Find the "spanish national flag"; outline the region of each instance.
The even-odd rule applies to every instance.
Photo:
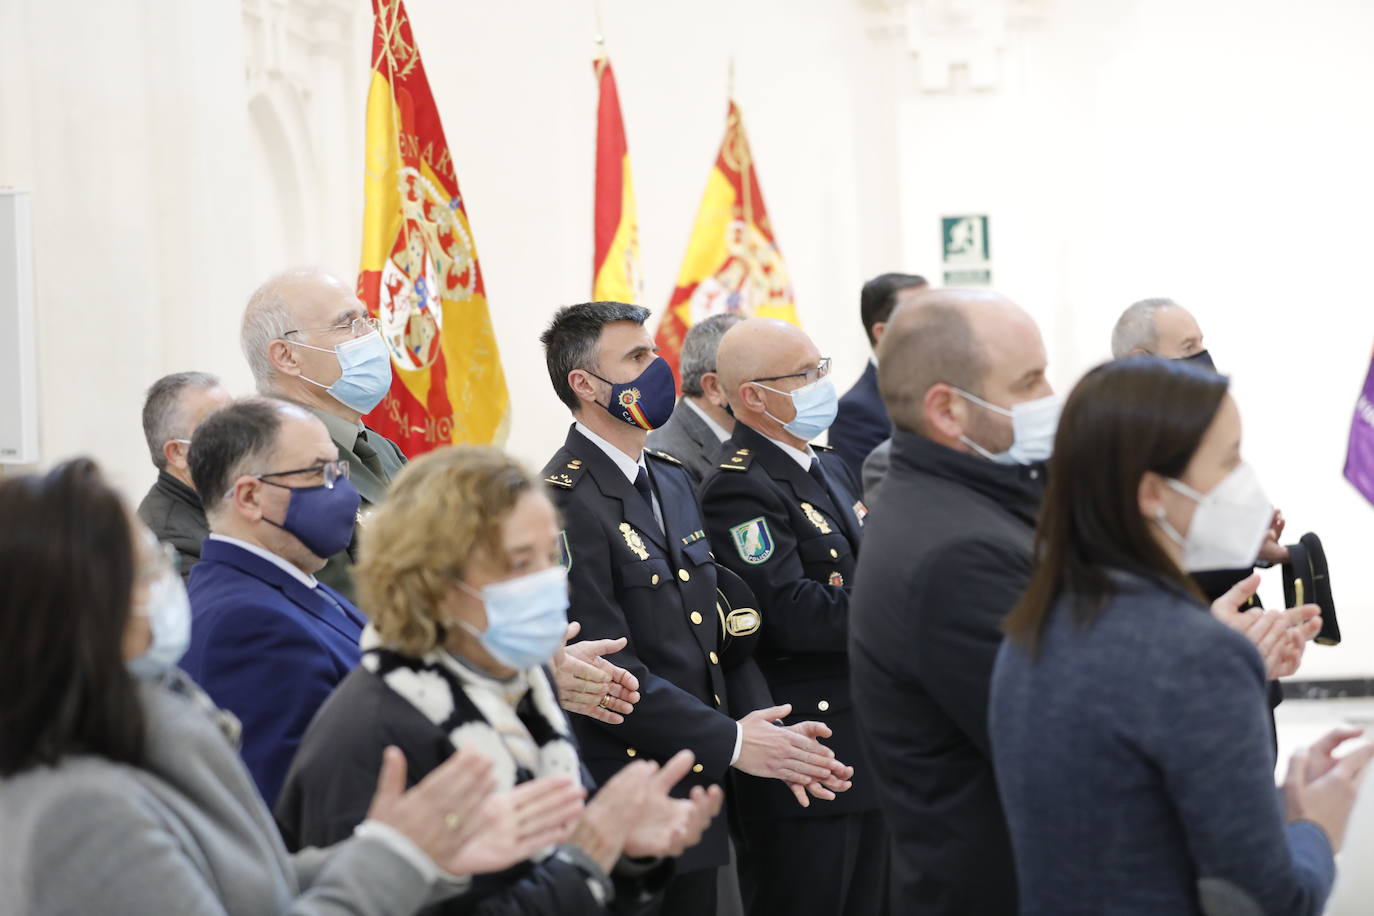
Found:
[[[656,335],[660,351],[677,372],[683,337],[694,323],[717,313],[732,312],[746,316],[771,317],[798,324],[792,286],[768,217],[739,108],[732,100],[729,105],[725,135],[710,175],[675,288]]]
[[[397,442],[409,457],[449,443],[503,443],[509,424],[509,400],[472,232],[440,120],[402,0],[373,0],[375,20],[371,78],[366,111],[365,194],[362,257],[357,293],[378,320],[392,356],[393,380],[389,394],[366,419],[368,425]]]
[[[599,86],[595,182],[593,300],[637,304],[641,290],[640,256],[636,213],[627,143],[614,75],[608,58],[603,52],[593,63]]]

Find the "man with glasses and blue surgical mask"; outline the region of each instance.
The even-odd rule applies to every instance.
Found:
[[[316,574],[351,542],[360,496],[348,477],[352,466],[337,457],[337,449],[323,423],[300,406],[265,398],[239,401],[210,415],[195,431],[189,455],[191,475],[205,508],[211,531],[187,586],[192,610],[191,643],[180,664],[220,707],[233,713],[242,725],[241,755],[269,809],[273,804],[298,744],[317,709],[359,660],[364,617],[344,595],[318,580]]]
[[[376,326],[351,286],[314,268],[283,272],[267,280],[253,294],[244,312],[240,343],[261,394],[284,399],[307,408],[324,424],[337,448],[337,458],[349,462],[352,480],[362,498],[362,511],[383,501],[390,482],[407,460],[396,444],[363,424],[362,417],[379,405],[391,387],[391,355]],[[319,578],[352,598],[351,568],[356,556],[355,540],[329,559]]]
[[[884,913],[887,899],[887,836],[862,753],[850,695],[847,645],[849,601],[867,512],[856,481],[840,455],[809,442],[827,430],[836,416],[837,396],[830,374],[830,362],[800,328],[776,319],[751,318],[730,329],[721,340],[715,364],[737,424],[699,491],[705,527],[717,560],[744,579],[755,593],[765,622],[756,656],[777,704],[791,704],[792,720],[817,719],[832,731],[829,743],[839,758],[853,765],[859,776],[850,792],[800,807],[782,785],[752,779],[739,804],[746,845],[741,860],[741,880],[751,914],[799,914]]]

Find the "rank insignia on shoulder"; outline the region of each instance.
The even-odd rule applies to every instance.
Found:
[[[854,502],[853,510],[859,522],[862,526],[869,511],[861,500]]]
[[[544,479],[545,483],[565,489],[572,489],[586,469],[581,459],[571,458],[560,468],[548,468]]]
[[[645,450],[656,457],[674,464],[681,465],[682,463],[679,459],[668,453],[662,451],[650,449]]]
[[[563,488],[570,489],[574,486],[574,480],[568,474],[552,474],[545,477],[543,482]]]
[[[747,470],[752,460],[752,456],[749,449],[739,449],[732,455],[718,466],[723,469],[738,470]]]
[[[800,508],[809,521],[817,527],[822,534],[831,534],[831,529],[826,519],[813,505],[808,502],[801,502]]]
[[[752,565],[758,565],[767,561],[774,551],[774,543],[766,520],[762,516],[730,528],[732,540],[741,559]]]
[[[828,585],[835,587],[841,587],[845,584],[843,576],[837,571],[833,571],[828,578]]]

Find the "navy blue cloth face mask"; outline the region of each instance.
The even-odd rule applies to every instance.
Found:
[[[1182,357],[1181,360],[1206,369],[1215,373],[1217,370],[1208,350],[1204,350],[1187,357]]]
[[[588,370],[589,374],[612,386],[610,400],[603,407],[613,416],[628,424],[647,430],[653,430],[665,424],[673,412],[676,400],[676,382],[671,366],[662,357],[654,359],[632,382],[614,383]]]
[[[351,541],[361,496],[348,477],[338,477],[331,486],[292,487],[266,480],[261,482],[291,491],[286,516],[280,524],[263,515],[264,520],[295,536],[308,549],[319,558],[328,558],[345,549]]]

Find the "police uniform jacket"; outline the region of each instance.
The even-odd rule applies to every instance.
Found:
[[[662,530],[648,504],[608,454],[574,428],[542,474],[563,517],[565,562],[569,572],[571,603],[568,619],[580,621],[582,639],[628,638],[628,647],[607,658],[639,679],[641,699],[621,725],[611,725],[583,716],[571,717],[585,763],[597,783],[603,783],[632,759],[663,761],[684,748],[694,751],[697,764],[673,793],[684,796],[692,786],[723,783],[731,765],[740,728],[729,713],[727,683],[720,653],[716,567],[687,471],[673,458],[647,450],[644,459],[664,518]],[[716,817],[700,843],[687,851],[679,863],[679,874],[728,862],[726,817]]]
[[[819,816],[854,813],[876,807],[871,775],[867,772],[850,696],[848,655],[849,603],[866,511],[845,463],[830,449],[815,448],[828,482],[826,487],[776,444],[745,424],[739,422],[721,454],[722,462],[702,484],[701,504],[712,545],[720,561],[746,581],[757,596],[765,621],[756,655],[777,704],[791,703],[793,710],[789,723],[815,719],[828,725],[834,734],[826,741],[839,759],[857,769],[853,787],[832,801],[814,801],[803,809],[784,785],[775,781],[754,785],[754,791],[742,793],[741,804],[744,817]]]

